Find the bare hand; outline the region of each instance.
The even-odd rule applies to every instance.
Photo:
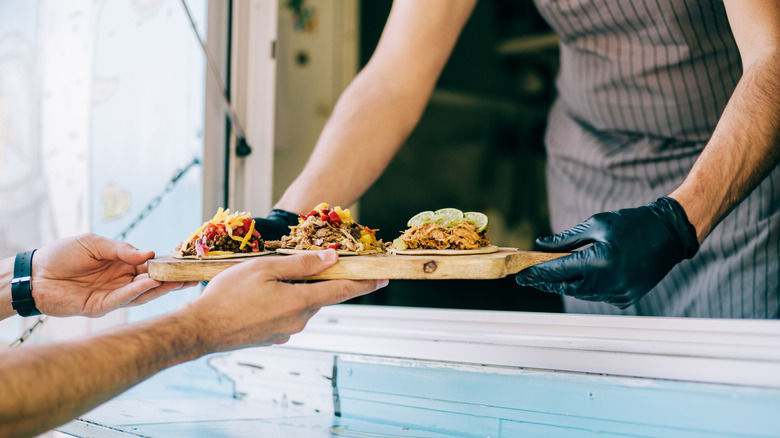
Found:
[[[163,282],[150,279],[147,273],[146,261],[154,256],[154,251],[141,251],[128,244],[92,234],[86,234],[75,237],[59,240],[36,251],[32,264],[32,290],[36,306],[42,313],[54,316],[80,316],[98,317],[118,308],[143,304],[170,291],[195,285],[197,283]]]
[[[291,335],[301,331],[312,316],[322,307],[344,301],[373,291],[387,285],[387,280],[371,280],[361,281],[335,280],[306,283],[286,283],[281,280],[298,279],[321,272],[337,262],[338,256],[334,250],[323,250],[288,257],[272,258],[260,258],[242,263],[223,272],[210,281],[203,294],[196,300],[190,303],[181,311],[190,312],[195,317],[200,339],[207,353],[237,349],[243,347],[285,343]]]

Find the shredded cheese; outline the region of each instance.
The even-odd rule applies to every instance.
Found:
[[[212,256],[222,255],[226,255],[235,254],[231,251],[225,251],[215,250],[213,251],[209,251],[207,255]]]
[[[249,230],[246,233],[243,239],[239,248],[239,249],[243,249],[244,247],[248,242],[254,231],[255,221],[253,220],[252,219]]]
[[[181,247],[181,251],[185,251],[192,243],[200,238],[204,230],[210,225],[215,227],[222,225],[225,229],[227,233],[233,240],[241,242],[241,250],[246,245],[251,237],[254,229],[254,220],[252,220],[249,231],[243,236],[233,236],[233,230],[243,225],[245,219],[250,218],[250,214],[246,212],[237,212],[231,214],[229,209],[223,209],[221,206],[212,219],[206,222],[197,230],[190,234],[189,238]],[[209,254],[214,255],[232,254],[232,252],[226,251],[209,251]]]

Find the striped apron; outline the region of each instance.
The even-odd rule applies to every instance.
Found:
[[[552,230],[559,233],[598,212],[643,205],[669,193],[682,182],[709,138],[741,75],[741,61],[721,0],[561,0],[536,0],[537,8],[560,37],[561,64],[557,80],[558,96],[551,110],[545,138],[548,156],[547,181]],[[623,311],[611,305],[565,297],[565,311],[577,313],[742,318],[778,318],[780,282],[778,278],[780,243],[780,167],[776,167],[768,177],[711,232],[694,258],[683,261],[637,304]]]

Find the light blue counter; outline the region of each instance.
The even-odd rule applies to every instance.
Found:
[[[368,306],[339,306],[321,311],[302,334],[297,335],[285,346],[249,349],[206,358],[165,371],[59,430],[78,436],[212,437],[216,436],[347,437],[780,437],[780,326],[777,321],[727,321],[638,318],[379,308]]]

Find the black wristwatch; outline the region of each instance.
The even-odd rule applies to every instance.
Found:
[[[14,277],[11,282],[12,300],[12,307],[23,317],[39,315],[42,313],[36,308],[31,289],[31,268],[32,260],[35,250],[23,252],[17,254],[14,265]]]

